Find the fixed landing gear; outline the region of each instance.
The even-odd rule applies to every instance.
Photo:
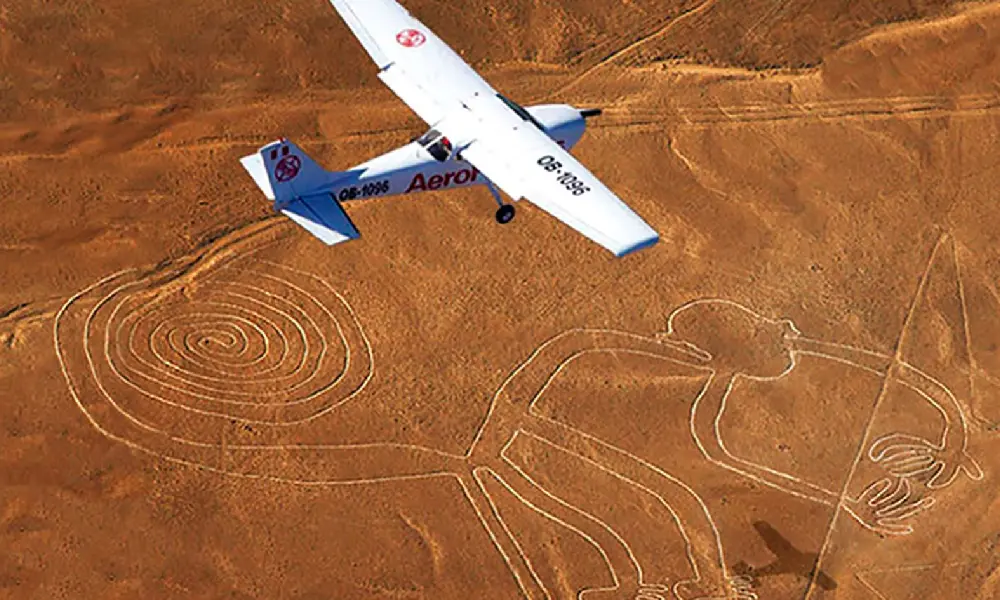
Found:
[[[496,213],[496,219],[499,224],[508,224],[513,220],[516,214],[515,206],[503,203]]]
[[[487,186],[492,195],[499,206],[499,208],[496,213],[496,221],[500,224],[508,224],[513,220],[516,214],[516,211],[513,205],[507,204],[504,203],[499,193],[491,182],[487,180]]]

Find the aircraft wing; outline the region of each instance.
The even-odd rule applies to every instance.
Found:
[[[472,164],[515,200],[525,198],[587,237],[620,256],[654,244],[659,236],[595,176],[545,133],[526,120],[446,44],[394,0],[331,0],[333,5],[381,70],[379,78],[426,122],[453,140],[466,140],[461,147],[461,158]]]
[[[494,90],[459,56],[443,41],[394,0],[330,0],[334,7],[380,69],[379,78],[429,125],[433,125],[447,116],[451,111],[461,108],[461,99],[479,92],[494,94]]]
[[[461,151],[461,156],[514,199],[524,198],[619,257],[653,245],[659,240],[658,234],[573,156],[540,131],[531,126],[525,126],[506,132],[491,132]]]

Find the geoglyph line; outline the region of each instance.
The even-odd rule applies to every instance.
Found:
[[[818,554],[811,578],[804,594],[804,600],[808,600],[816,586],[823,560],[829,548],[841,508],[845,508],[845,501],[848,497],[850,485],[866,451],[872,460],[876,460],[872,453],[881,440],[877,440],[874,444],[868,446],[880,407],[888,394],[889,384],[893,377],[896,365],[905,365],[902,354],[905,340],[917,310],[921,302],[937,257],[942,247],[950,238],[946,233],[938,239],[932,250],[908,311],[895,346],[891,362],[883,374],[882,386],[872,409],[855,456],[840,493],[840,499],[836,505]],[[890,505],[881,507],[883,512],[897,509],[905,503],[905,499],[897,501],[895,495],[886,496],[887,487],[880,490],[872,487],[878,486],[880,482],[874,482],[864,491],[860,498],[872,497],[866,504],[878,504],[878,500],[888,501]],[[905,518],[917,513],[929,505],[922,498],[919,502],[910,504],[909,513],[904,506],[904,512],[895,514],[894,518]],[[965,453],[967,439],[964,413],[959,409],[958,418],[963,425],[963,442],[960,452]],[[950,422],[946,421],[943,437],[947,440],[947,428]],[[982,479],[981,470],[976,477],[972,479]],[[854,518],[858,517],[853,511],[847,510]],[[904,477],[898,485],[907,483]],[[905,533],[911,533],[913,528],[909,528]],[[951,484],[953,478],[943,485]],[[939,410],[944,407],[934,404]]]
[[[344,297],[316,276],[259,258],[259,253],[282,239],[259,242],[266,229],[195,261],[148,277],[131,270],[116,273],[70,297],[57,313],[53,329],[57,358],[75,403],[99,433],[128,447],[172,462],[239,477],[310,486],[364,485],[444,478],[453,478],[525,597],[552,596],[488,490],[486,480],[495,481],[524,506],[588,542],[601,555],[615,586],[581,590],[580,597],[608,592],[633,599],[690,598],[757,598],[750,579],[729,576],[719,529],[703,498],[690,486],[654,463],[543,413],[539,405],[555,380],[578,360],[597,353],[658,359],[702,376],[705,383],[690,405],[689,425],[693,444],[709,463],[788,494],[845,511],[868,530],[905,535],[913,530],[905,522],[934,503],[914,490],[922,482],[930,491],[950,485],[962,471],[974,481],[983,475],[966,451],[968,432],[962,405],[943,383],[896,358],[854,347],[806,339],[790,321],[770,319],[728,300],[698,300],[681,306],[668,317],[666,332],[655,338],[607,329],[571,329],[542,342],[499,386],[467,452],[456,454],[407,443],[305,444],[294,441],[295,429],[324,418],[365,390],[374,375],[374,352],[356,314]],[[828,359],[899,383],[936,408],[944,421],[940,442],[890,432],[863,446],[870,460],[887,470],[888,477],[872,482],[856,499],[837,492],[731,453],[719,427],[738,378],[775,382],[797,368],[800,355]],[[592,508],[568,501],[509,455],[516,440],[543,445],[588,473],[600,473],[651,499],[670,517],[663,524],[678,534],[691,573],[654,579],[629,540]],[[219,435],[217,424],[231,421],[255,425],[278,437],[257,445]],[[217,426],[200,435],[174,430],[162,414],[183,415],[185,423],[203,421]],[[263,458],[261,465],[240,462],[249,457]],[[327,383],[310,387],[313,378]]]
[[[152,348],[154,343],[147,339],[144,347],[137,347],[133,330],[130,334],[128,343],[112,343],[112,323],[119,322],[118,333],[128,321],[129,316],[122,317],[119,312],[128,305],[128,299],[115,303],[116,299],[137,284],[129,283],[115,288],[95,305],[88,317],[84,331],[85,339],[89,342],[91,328],[99,312],[109,305],[114,304],[110,314],[108,327],[104,328],[103,360],[102,366],[106,366],[117,381],[129,387],[136,392],[158,402],[203,415],[227,418],[237,416],[237,413],[205,409],[169,399],[153,390],[162,387],[187,397],[187,400],[198,399],[214,403],[220,402],[219,395],[223,397],[234,393],[232,389],[224,389],[242,383],[233,379],[215,378],[219,386],[209,387],[192,380],[190,365],[181,366],[159,359],[163,367],[158,366],[153,358],[142,358],[142,350]],[[343,331],[339,329],[344,350],[343,369],[338,373],[332,373],[327,377],[320,367],[327,354],[327,341],[320,331],[321,346],[315,368],[310,372],[303,373],[302,367],[310,352],[308,343],[286,378],[294,382],[290,384],[283,383],[287,393],[294,394],[300,388],[313,389],[301,398],[281,403],[280,408],[286,411],[298,405],[306,404],[303,416],[283,419],[278,415],[265,419],[242,415],[241,420],[251,423],[294,424],[316,419],[356,394],[351,394],[346,398],[317,407],[313,406],[343,382],[352,367],[350,349]],[[92,376],[103,391],[107,392],[89,343],[85,345]],[[144,372],[128,367],[128,359],[133,357],[120,354],[128,349],[148,371]],[[270,328],[277,332],[277,344],[284,348],[289,346],[286,335],[280,326],[272,324]],[[300,323],[293,319],[289,312],[281,315],[291,321],[293,327],[299,329],[302,339],[307,338]],[[238,327],[247,321],[245,315],[230,321],[231,326]],[[265,274],[254,274],[255,277],[279,281],[276,277]],[[192,387],[214,391],[210,395],[188,389]],[[236,293],[230,306],[236,307],[242,295]],[[271,391],[257,396],[276,396],[281,392]],[[117,350],[122,366],[112,353],[112,345]],[[265,343],[262,350],[266,354],[270,349],[270,344]],[[250,402],[250,407],[261,407],[260,403]],[[364,382],[370,381],[371,368]],[[137,383],[138,379],[144,380],[144,386]],[[362,338],[364,333],[356,322]],[[212,308],[225,308],[217,304]],[[332,316],[325,307],[321,309]],[[310,295],[309,299],[316,301],[315,297]],[[290,287],[301,289],[289,283]],[[154,359],[157,353],[152,351]],[[349,307],[343,306],[350,313]],[[246,377],[240,373],[239,378]],[[178,381],[185,385],[177,385]]]
[[[889,600],[869,582],[866,576],[876,574],[916,572],[925,571],[937,568],[943,570],[963,566],[965,563],[956,563],[927,564],[919,565],[905,565],[888,568],[867,570],[855,574],[855,577],[873,594],[880,600]]]
[[[461,482],[463,492],[469,497],[473,494],[461,479],[460,470],[467,469],[475,475],[484,471],[477,469],[473,458],[474,446],[465,456],[455,456],[425,448],[400,444],[341,445],[319,446],[287,445],[259,446],[191,440],[178,433],[163,429],[132,414],[128,408],[117,400],[114,394],[101,379],[109,373],[123,374],[120,368],[103,373],[96,363],[96,355],[91,352],[92,339],[103,330],[103,357],[108,364],[115,363],[112,349],[126,347],[136,352],[143,347],[136,344],[135,327],[125,327],[129,323],[119,312],[134,309],[127,301],[119,301],[117,297],[150,282],[144,279],[121,283],[131,272],[115,273],[68,300],[58,313],[53,331],[58,357],[72,395],[78,406],[95,428],[109,438],[126,444],[130,447],[183,464],[198,466],[214,472],[228,472],[234,475],[276,481],[314,485],[361,484],[450,476]],[[87,362],[87,374],[105,404],[111,407],[137,429],[164,439],[173,447],[180,445],[195,449],[217,449],[223,446],[230,453],[240,450],[267,451],[271,452],[292,449],[364,452],[390,450],[397,453],[415,452],[436,456],[437,469],[429,469],[404,475],[379,476],[374,474],[349,480],[309,480],[265,473],[234,472],[199,460],[184,459],[152,448],[114,432],[101,425],[96,414],[81,396],[81,385],[71,371],[67,347],[67,312],[80,309],[83,296],[94,296],[89,301],[93,303],[86,315],[80,336]],[[229,417],[231,413],[219,411],[209,413],[155,394],[143,393],[142,389],[132,385],[124,388],[135,394],[140,394],[147,400],[166,405],[175,410],[207,416]],[[504,550],[475,502],[470,502],[517,581],[525,589],[518,568]],[[242,328],[242,335],[229,334],[230,347],[235,339],[250,339],[253,334]],[[244,326],[250,312],[244,312],[232,327]],[[217,302],[213,307],[212,323],[218,323],[220,306]],[[533,571],[525,553],[518,549],[519,558]],[[513,536],[497,513],[496,517],[505,530],[501,535]],[[233,297],[232,303],[246,302],[246,296],[241,294]],[[101,314],[108,315],[102,328],[92,329],[99,324]],[[220,272],[228,270],[241,272],[230,268],[225,263],[217,266]],[[594,330],[583,332],[584,337],[607,332]],[[637,340],[641,336],[613,333]],[[121,335],[113,335],[115,322],[120,324],[117,330]],[[551,518],[551,512],[540,509],[544,517]],[[587,533],[571,528],[587,538],[592,539]],[[544,496],[555,500],[555,496],[545,491]],[[147,356],[146,365],[155,365]],[[245,417],[239,417],[240,422],[249,422]],[[219,340],[217,326],[214,340]],[[246,353],[241,345],[238,353]],[[617,579],[617,571],[609,570]],[[219,364],[214,363],[213,368],[218,370]],[[258,364],[256,357],[250,364]],[[537,574],[531,574],[532,578],[538,579]],[[365,343],[367,353],[371,348]],[[539,588],[545,589],[539,580]],[[174,365],[176,371],[181,365]]]
[[[694,545],[685,527],[683,519],[673,507],[659,494],[652,489],[623,475],[605,467],[597,462],[554,443],[550,440],[540,436],[520,430],[505,448],[502,456],[507,463],[530,481],[534,482],[526,472],[505,454],[518,435],[530,436],[539,442],[575,456],[586,463],[592,468],[608,475],[655,498],[658,503],[670,514],[678,531],[684,542],[688,562],[693,574],[692,579],[679,581],[672,586],[672,591],[677,597],[681,597],[679,588],[686,584],[697,583],[703,580],[698,558],[695,556]],[[701,504],[706,516],[713,527],[714,539],[718,553],[718,568],[725,571],[725,561],[721,540],[707,507]],[[628,552],[639,574],[640,587],[653,587],[663,585],[655,582],[647,582],[643,576],[641,563],[636,559],[633,551],[629,547]],[[663,472],[664,477],[681,485],[685,484]],[[686,488],[693,497],[700,500],[691,488]],[[615,531],[605,523],[601,524],[611,533]],[[628,548],[625,540],[619,537],[619,541]],[[614,572],[612,565],[608,563],[609,569]],[[586,515],[591,519],[596,519],[591,515]],[[638,461],[642,459],[629,456]]]

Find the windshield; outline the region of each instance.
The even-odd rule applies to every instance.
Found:
[[[445,162],[450,158],[453,147],[450,141],[435,129],[431,129],[416,141],[430,153],[434,158],[440,162]]]
[[[426,147],[438,139],[442,134],[437,130],[432,128],[416,140],[421,146]]]

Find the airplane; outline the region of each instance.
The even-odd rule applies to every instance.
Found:
[[[654,245],[660,236],[569,152],[584,135],[587,120],[600,114],[600,109],[579,109],[569,105],[543,105],[524,108],[496,91],[444,42],[395,0],[331,0],[332,5],[379,68],[378,77],[431,128],[423,135],[404,146],[342,172],[326,171],[286,138],[267,144],[240,162],[278,211],[330,246],[361,237],[342,205],[350,201],[486,185],[499,206],[495,216],[500,225],[510,223],[516,214],[514,206],[502,200],[500,189],[515,202],[524,198],[619,257]]]

